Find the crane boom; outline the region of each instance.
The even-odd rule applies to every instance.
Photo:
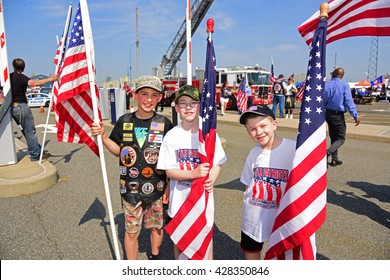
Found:
[[[182,24],[170,45],[167,51],[163,56],[160,65],[161,69],[164,71],[164,75],[167,76],[172,75],[172,72],[186,47],[186,20],[185,18]],[[200,24],[214,0],[195,0],[195,1],[191,8],[191,35],[192,37],[197,28]]]

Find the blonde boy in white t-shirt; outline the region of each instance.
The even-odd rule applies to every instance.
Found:
[[[296,142],[292,140],[280,137],[275,134],[278,125],[273,112],[267,105],[259,105],[257,106],[252,106],[240,116],[240,123],[245,126],[250,137],[257,145],[251,149],[246,161],[240,180],[246,187],[243,198],[242,220],[241,231],[241,249],[244,251],[246,260],[259,260],[261,252],[264,242],[269,240],[272,229],[277,213],[280,201],[285,189],[292,167],[295,150]]]

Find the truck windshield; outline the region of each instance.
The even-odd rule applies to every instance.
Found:
[[[270,85],[270,74],[260,73],[248,73],[248,83],[249,83],[253,85]]]

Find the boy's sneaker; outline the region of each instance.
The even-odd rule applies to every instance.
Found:
[[[290,115],[290,119],[293,119],[293,115]]]
[[[43,153],[42,156],[42,160],[44,160],[48,159],[51,155],[50,153]],[[31,156],[31,161],[39,161],[39,158],[41,157],[33,158]]]
[[[153,255],[151,252],[150,255],[148,257],[149,260],[159,260],[159,254],[157,255]]]

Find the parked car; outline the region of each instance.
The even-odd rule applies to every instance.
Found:
[[[28,100],[28,106],[31,107],[40,107],[41,105],[44,107],[48,107],[50,103],[50,95],[46,93],[42,93],[41,92],[37,93],[30,93],[26,95]]]

